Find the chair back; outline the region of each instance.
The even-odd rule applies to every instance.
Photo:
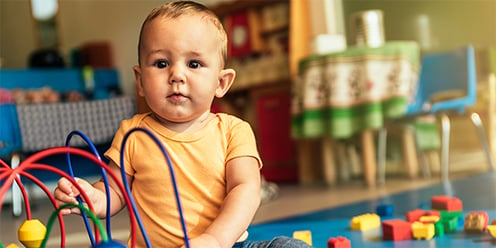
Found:
[[[470,44],[464,47],[443,52],[424,55],[422,59],[421,71],[416,95],[413,102],[409,105],[406,113],[410,115],[428,112],[433,113],[441,111],[454,110],[463,113],[466,107],[472,105],[476,102],[476,70],[474,49]]]

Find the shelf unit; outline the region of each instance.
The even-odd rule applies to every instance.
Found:
[[[250,37],[256,45],[251,51],[239,56],[229,56],[227,67],[235,69],[237,74],[234,84],[224,98],[215,100],[214,105],[219,106],[220,111],[236,115],[249,122],[253,127],[257,140],[264,165],[262,169],[262,175],[268,180],[275,181],[292,182],[298,180],[296,143],[290,136],[291,119],[290,110],[291,96],[290,92],[291,84],[289,73],[289,0],[257,0],[253,1],[239,0],[238,1],[226,2],[212,8],[217,15],[223,20],[229,37],[229,42],[233,42],[237,37],[233,37],[231,18],[235,15],[247,13],[248,18],[258,18],[247,22],[253,26],[246,32],[255,37]]]

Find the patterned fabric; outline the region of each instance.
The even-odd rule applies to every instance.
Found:
[[[313,138],[328,135],[333,138],[347,138],[360,131],[367,129],[377,129],[383,126],[384,119],[398,118],[405,114],[409,103],[412,100],[418,79],[419,57],[419,47],[415,42],[403,41],[389,42],[378,48],[350,47],[347,51],[316,56],[310,56],[301,60],[299,66],[299,79],[293,84],[292,105],[292,136],[296,138]]]
[[[98,144],[111,141],[122,120],[132,117],[135,112],[135,102],[133,97],[123,96],[125,97],[117,97],[104,100],[86,101],[67,103],[24,105],[17,105],[17,110],[22,139],[22,150],[26,152],[39,150],[56,146],[64,146],[66,138],[70,132],[77,130],[81,131],[91,139],[93,143]],[[74,136],[71,141],[71,146],[77,146],[86,145],[83,139]]]

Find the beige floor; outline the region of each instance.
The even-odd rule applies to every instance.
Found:
[[[252,223],[260,223],[276,219],[356,202],[379,197],[411,189],[423,187],[439,182],[439,176],[435,175],[431,178],[408,179],[400,175],[388,176],[384,185],[370,188],[364,186],[363,182],[358,178],[345,182],[340,182],[337,186],[330,187],[323,185],[307,185],[303,186],[294,184],[279,185],[279,194],[275,199],[261,205]],[[455,152],[451,157],[451,171],[450,178],[461,177],[482,172],[487,170],[487,165],[482,152]],[[80,216],[69,216],[64,219],[66,226],[66,247],[89,247],[89,242]],[[24,216],[16,218],[11,215],[9,206],[5,205],[2,209],[2,213],[0,217],[0,239],[4,246],[17,241],[17,229],[22,224]],[[128,233],[127,229],[129,225],[127,212],[120,212],[113,220],[113,238],[117,240],[126,240]],[[52,210],[49,203],[45,200],[36,200],[32,215],[45,223]],[[53,228],[47,247],[60,247],[60,240],[58,223]]]

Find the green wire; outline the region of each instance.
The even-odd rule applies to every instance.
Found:
[[[41,247],[45,247],[52,228],[53,222],[54,222],[56,217],[62,209],[71,207],[71,208],[75,207],[78,208],[86,214],[95,222],[100,233],[102,238],[102,242],[106,243],[107,241],[108,243],[108,238],[107,234],[104,230],[102,225],[100,221],[94,214],[94,213],[87,208],[82,205],[70,203],[68,203],[61,206],[52,213],[49,219],[47,226],[47,231],[43,240],[41,244]]]

